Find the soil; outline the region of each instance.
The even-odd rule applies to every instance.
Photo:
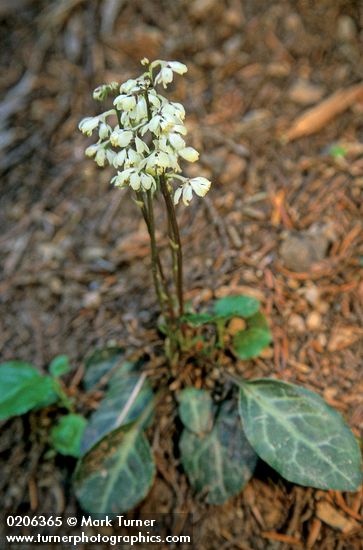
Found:
[[[84,2],[80,0],[50,1],[14,0],[1,3],[0,87],[2,96],[0,130],[1,213],[0,347],[2,360],[18,358],[30,360],[43,372],[55,354],[68,354],[74,368],[66,383],[78,397],[81,412],[98,406],[84,395],[81,384],[85,358],[98,346],[115,344],[128,348],[134,356],[147,356],[150,375],[163,376],[162,340],[155,328],[158,310],[151,280],[148,237],[137,207],[126,193],[108,185],[112,174],[84,158],[85,138],[76,130],[80,118],[98,113],[90,93],[99,83],[125,80],[140,72],[140,58],[176,59],[187,63],[189,72],[172,86],[172,96],[185,105],[191,143],[202,152],[199,164],[188,169],[190,175],[204,175],[214,182],[206,200],[193,200],[190,207],[177,209],[184,244],[186,297],[198,310],[215,297],[245,292],[260,299],[273,331],[274,342],[258,359],[245,362],[228,360],[213,374],[191,368],[171,389],[187,383],[203,385],[224,380],[223,369],[249,377],[271,376],[301,384],[317,392],[344,415],[357,437],[363,436],[362,369],[363,336],[362,227],[363,149],[362,139],[363,99],[361,92],[331,113],[323,101],[339,90],[347,91],[362,79],[363,4],[352,0],[291,1],[151,0]],[[242,494],[221,507],[207,506],[192,493],[179,464],[174,445],[176,431],[174,402],[173,393],[159,406],[157,427],[149,433],[159,470],[153,489],[137,512],[190,513],[198,549],[284,550],[298,548],[353,550],[362,548],[363,493],[326,492],[291,485],[262,464]],[[72,513],[78,508],[69,486],[74,460],[49,456],[44,440],[54,410],[4,422],[0,438],[2,511]],[[301,136],[293,139],[294,120],[313,105],[323,110],[322,123],[307,121]],[[156,213],[162,237],[164,225],[161,210]],[[172,532],[184,530],[176,519]],[[338,144],[344,154],[335,154]]]

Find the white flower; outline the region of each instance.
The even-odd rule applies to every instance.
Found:
[[[162,108],[162,113],[163,117],[176,123],[180,123],[185,117],[185,113],[184,109],[180,109],[180,104],[175,103],[171,103],[169,104],[165,104]]]
[[[197,177],[188,180],[181,186],[175,191],[174,198],[174,204],[178,204],[178,203],[182,195],[183,203],[187,206],[191,200],[193,192],[199,196],[204,197],[209,190],[212,183],[206,178],[202,177]]]
[[[105,164],[106,156],[106,152],[104,148],[99,148],[96,154],[95,159],[96,162],[98,166],[103,167]]]
[[[170,133],[168,137],[168,139],[171,145],[174,149],[178,151],[179,150],[185,148],[185,142],[181,136],[179,134],[175,133]]]
[[[102,122],[101,123],[99,129],[99,138],[102,140],[107,139],[109,135],[109,133],[111,129],[106,123]]]
[[[194,148],[190,147],[185,147],[187,148],[179,149],[178,154],[183,158],[189,162],[193,162],[197,161],[199,157],[199,153]]]
[[[147,108],[146,101],[144,97],[140,97],[137,102],[135,112],[135,120],[140,121],[147,118]]]
[[[180,124],[176,124],[178,125],[174,125],[172,129],[172,132],[176,132],[181,134],[182,135],[186,135],[187,133],[187,131],[184,125]]]
[[[155,115],[150,121],[147,126],[149,130],[153,133],[157,135],[160,131],[160,124],[162,120],[160,116],[161,115]]]
[[[113,160],[113,164],[115,168],[121,167],[124,163],[126,158],[127,153],[126,149],[122,149],[121,151],[116,154]]]
[[[157,75],[155,79],[155,83],[156,85],[160,83],[163,85],[164,89],[167,88],[167,85],[172,82],[173,78],[173,73],[172,69],[168,67],[163,67]]]
[[[152,69],[157,66],[160,66],[160,72],[156,75],[155,80],[155,85],[161,83],[165,89],[169,83],[173,81],[173,72],[183,75],[187,70],[187,66],[182,63],[175,61],[167,61],[157,60],[150,64],[150,68]]]
[[[149,174],[143,173],[141,173],[141,184],[143,189],[146,190],[151,190],[149,189],[155,190],[156,188],[156,182],[154,178]]]
[[[138,84],[137,80],[133,79],[130,79],[128,80],[120,86],[120,93],[125,93],[127,94],[131,92],[139,90],[138,89]]]
[[[167,62],[168,65],[172,70],[173,71],[181,75],[187,72],[187,70],[188,70],[186,65],[180,62],[176,61],[171,61]]]
[[[116,129],[111,133],[110,138],[111,143],[113,146],[126,147],[128,146],[133,137],[133,133],[134,132],[126,130]]]
[[[136,105],[136,99],[134,96],[130,96],[122,94],[115,98],[114,102],[113,102],[117,109],[122,110],[127,112],[133,110]]]
[[[161,101],[155,90],[149,90],[148,93],[149,100],[150,104],[154,106],[157,109],[159,109],[161,105]]]
[[[133,171],[132,167],[127,169],[122,171],[123,172],[118,172],[117,176],[113,177],[111,181],[112,184],[118,187],[122,187],[126,185],[126,184],[129,180],[130,176]]]
[[[149,153],[149,148],[146,143],[136,136],[135,139],[135,143],[137,154],[138,152],[141,156],[144,152]]]
[[[143,160],[143,157],[134,150],[131,147],[127,152],[127,163],[130,167],[131,166],[139,165],[142,160]]]
[[[203,197],[204,197],[209,190],[211,185],[211,183],[207,178],[203,177],[197,177],[190,179],[189,182],[193,190],[198,196]]]
[[[94,129],[98,126],[99,122],[99,117],[86,117],[80,121],[79,126],[78,126],[80,131],[84,134],[88,136],[91,136]]]
[[[93,92],[93,99],[100,101],[104,100],[111,91],[115,91],[118,87],[120,85],[116,82],[111,82],[110,84],[106,84],[98,86]]]
[[[99,148],[100,147],[96,144],[93,144],[86,148],[85,153],[86,156],[91,158],[92,157],[96,154]]]
[[[130,186],[135,190],[139,190],[141,185],[141,179],[139,174],[137,171],[133,171],[130,175],[129,182],[130,180]]]
[[[113,165],[115,157],[116,157],[116,152],[111,149],[106,149],[106,156],[107,160],[110,165]]]

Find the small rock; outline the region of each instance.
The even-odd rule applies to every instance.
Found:
[[[324,89],[320,86],[314,84],[304,79],[298,79],[292,86],[288,92],[288,95],[291,100],[298,104],[305,105],[316,103],[321,100],[324,94]]]
[[[280,248],[280,255],[287,268],[297,272],[305,272],[309,271],[315,262],[321,261],[326,257],[329,246],[333,240],[333,236],[331,232],[331,228],[327,226],[321,227],[314,226],[307,231],[297,232],[291,232],[287,234]]]
[[[81,253],[81,257],[84,262],[94,261],[99,259],[105,257],[107,251],[105,248],[96,246],[91,246],[83,249]]]
[[[49,281],[49,286],[51,290],[54,294],[59,295],[62,293],[62,289],[63,285],[62,280],[57,277],[52,277]]]
[[[289,319],[288,322],[289,327],[296,331],[297,332],[302,333],[306,332],[306,328],[304,320],[300,315],[296,314],[292,314]]]
[[[88,308],[93,308],[95,309],[101,306],[101,296],[99,292],[97,291],[90,291],[85,294],[83,298],[83,307]]]
[[[312,331],[314,331],[320,329],[322,324],[322,318],[319,312],[315,311],[313,311],[307,316],[306,323],[308,329]]]
[[[357,29],[356,25],[354,21],[351,17],[346,15],[343,15],[338,18],[337,25],[337,35],[338,39],[342,42],[351,42],[355,40],[357,33]]]
[[[308,286],[304,291],[305,296],[307,301],[310,305],[315,306],[318,304],[320,298],[320,294],[319,290],[316,286],[312,284],[313,285]]]

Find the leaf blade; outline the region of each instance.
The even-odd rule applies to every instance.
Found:
[[[76,495],[83,509],[90,513],[113,514],[128,511],[141,502],[151,487],[155,474],[155,466],[150,446],[139,425],[135,423],[124,427],[110,433],[89,452],[80,462],[75,475],[74,483]]]
[[[54,389],[54,381],[48,376],[43,376],[34,366],[29,363],[21,361],[10,361],[0,365],[0,420],[4,420],[11,417],[23,414],[35,408],[49,405],[59,399]]]
[[[221,504],[241,491],[252,475],[257,461],[257,456],[248,442],[244,434],[235,401],[229,401],[223,403],[212,432],[201,437],[187,429],[183,430],[180,445],[182,464],[192,486],[197,492],[206,493],[206,501],[211,504]]]
[[[92,414],[83,435],[81,445],[81,453],[84,454],[108,433],[118,428],[122,425],[135,421],[153,400],[153,393],[149,383],[136,369],[138,366],[130,363],[124,363],[124,365],[115,372],[109,382],[109,387],[97,410]],[[135,399],[130,400],[133,395]]]
[[[196,433],[204,433],[211,430],[213,422],[213,402],[208,391],[190,387],[182,390],[179,395],[179,415],[185,427]]]
[[[59,453],[68,456],[72,456],[78,458],[81,454],[81,441],[83,433],[87,424],[87,420],[81,415],[71,413],[60,418],[57,424],[52,429],[50,435],[50,439],[53,446]]]
[[[361,460],[359,447],[353,435],[338,412],[328,406],[320,396],[304,388],[273,379],[261,379],[241,384],[239,408],[245,432],[250,443],[260,457],[285,478],[290,481],[302,485],[325,489],[343,490],[351,491],[356,490],[361,481]],[[292,458],[288,455],[292,452]]]
[[[240,316],[238,317],[248,318],[257,313],[260,307],[260,302],[255,298],[250,296],[242,295],[237,295],[235,296],[228,296],[221,298],[214,303],[214,310],[215,314],[219,317],[233,317]]]

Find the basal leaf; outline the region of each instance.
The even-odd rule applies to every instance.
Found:
[[[248,318],[258,312],[260,306],[260,302],[256,298],[248,296],[242,295],[235,296],[228,296],[220,299],[215,302],[214,307],[214,311],[217,316],[222,317],[239,317]]]
[[[260,457],[289,481],[306,486],[344,491],[353,491],[358,489],[361,481],[361,457],[359,448],[354,436],[339,413],[327,405],[320,396],[304,388],[277,380],[269,379],[262,379],[241,383],[240,398],[240,412],[245,432],[250,443]]]
[[[222,404],[213,429],[208,435],[198,435],[187,429],[183,431],[180,442],[181,462],[194,489],[205,496],[208,503],[213,504],[222,504],[231,497],[239,493],[251,477],[255,468],[257,456],[251,447],[244,434],[238,412],[237,402],[233,401],[227,401]]]
[[[79,457],[80,455],[81,440],[88,421],[82,416],[78,414],[69,414],[62,417],[56,425],[52,429],[50,435],[50,439],[53,446],[59,453],[75,457]]]
[[[59,377],[66,373],[70,372],[71,368],[69,362],[68,356],[64,355],[57,355],[51,362],[49,366],[49,370],[50,374],[54,377]]]
[[[113,369],[117,364],[121,363],[124,353],[123,349],[118,347],[107,347],[98,349],[86,360],[86,372],[83,380],[86,390],[89,390],[100,381],[102,377]]]
[[[213,401],[208,391],[191,387],[192,388],[186,388],[179,393],[179,415],[185,427],[198,434],[204,433],[211,430],[213,422]]]
[[[10,361],[0,365],[0,421],[10,417],[23,414],[34,408],[48,405],[58,400],[58,398],[54,390],[53,380],[47,376],[42,376],[36,368],[27,362],[19,361]]]
[[[233,339],[233,346],[237,355],[241,359],[246,360],[252,358],[257,357],[266,346],[271,342],[272,338],[270,330],[253,326],[242,331],[236,333]]]
[[[86,452],[108,433],[116,429],[137,419],[153,399],[153,393],[148,381],[144,379],[138,370],[137,365],[125,362],[122,367],[118,369],[110,379],[107,391],[97,410],[91,416],[82,438],[81,447],[82,455]]]
[[[137,423],[123,427],[109,434],[90,451],[80,462],[75,475],[75,487],[76,495],[83,509],[90,513],[111,514],[126,512],[134,507],[142,501],[151,487],[155,473],[155,467],[149,443]]]

